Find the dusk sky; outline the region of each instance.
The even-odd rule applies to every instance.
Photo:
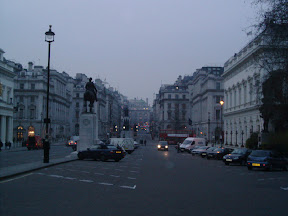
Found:
[[[48,52],[48,44],[45,40],[45,32],[49,30],[49,25],[52,25],[52,30],[55,34],[55,40],[51,45],[51,68],[55,69],[60,72],[64,71],[74,78],[77,73],[83,73],[94,79],[99,78],[108,82],[110,86],[115,88],[130,99],[137,98],[149,99],[149,103],[152,104],[152,100],[162,84],[173,84],[179,75],[192,75],[195,70],[204,66],[223,66],[226,61],[248,43],[252,38],[247,35],[255,21],[256,13],[249,0],[110,0],[1,0],[0,5],[0,48],[5,51],[4,58],[23,64],[24,69],[28,67],[28,62],[32,61],[35,65],[47,66]]]

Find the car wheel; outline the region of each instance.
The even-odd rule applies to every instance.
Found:
[[[78,153],[77,157],[78,155],[78,159],[83,160],[84,158],[84,157],[83,153],[79,152],[81,153]]]
[[[252,170],[252,167],[248,166],[248,168],[247,166],[248,170]]]
[[[106,157],[103,155],[101,155],[100,159],[103,163],[104,162],[106,161]]]

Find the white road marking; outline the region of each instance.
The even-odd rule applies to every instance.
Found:
[[[114,184],[108,183],[97,183],[103,185],[112,186]]]
[[[287,191],[288,189],[288,187],[284,188],[285,187],[280,187],[281,189]]]
[[[78,180],[81,182],[91,183],[95,181],[89,180]]]
[[[109,175],[112,177],[119,178],[120,176],[113,175]]]
[[[135,180],[137,178],[130,177],[126,177],[129,179]]]
[[[30,173],[25,175],[24,175],[11,179],[3,181],[0,182],[1,183],[5,183],[15,180],[20,179],[31,175],[34,173]]]
[[[89,173],[91,172],[85,171],[80,171],[83,173]]]
[[[136,189],[136,185],[132,186],[134,187],[128,186],[119,186],[122,188],[132,189]]]
[[[56,175],[49,175],[47,176],[58,178],[64,178],[64,176]]]
[[[95,173],[93,174],[100,175],[105,175],[102,173]]]
[[[71,180],[76,180],[77,178],[68,177],[64,177],[64,179]]]

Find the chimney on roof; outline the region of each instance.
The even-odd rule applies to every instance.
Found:
[[[32,71],[33,69],[33,63],[32,62],[28,62],[28,71]]]

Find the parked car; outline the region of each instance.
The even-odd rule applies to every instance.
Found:
[[[159,141],[158,146],[157,144],[158,152],[160,150],[164,150],[168,151],[168,142],[166,141]]]
[[[247,158],[251,152],[251,150],[244,148],[237,148],[232,151],[231,154],[226,154],[228,155],[223,156],[223,163],[224,161],[225,165],[228,165],[232,163],[238,163],[242,165],[246,165],[247,159]]]
[[[191,154],[194,155],[199,155],[204,152],[206,152],[206,150],[210,147],[206,146],[200,146],[197,148],[195,148],[191,150]]]
[[[247,166],[248,170],[251,170],[253,168],[264,168],[267,170],[271,170],[274,168],[280,168],[284,170],[287,170],[287,159],[283,157],[280,153],[269,150],[253,150],[247,159]]]
[[[67,147],[71,147],[75,152],[77,148],[77,144],[79,140],[79,136],[71,136],[69,140],[67,141],[66,145]]]
[[[115,147],[119,146],[124,148],[125,151],[129,154],[131,154],[134,150],[135,149],[134,146],[134,140],[131,138],[110,138],[109,141],[110,144],[115,146]]]
[[[201,153],[200,154],[202,158],[206,157],[208,153],[212,152],[213,150],[217,148],[218,147],[210,147],[205,151],[204,151]]]
[[[26,144],[27,149],[29,150],[34,149],[32,150],[36,149],[39,150],[37,149],[42,149],[43,147],[43,143],[41,137],[36,135],[37,136],[28,136]]]
[[[113,145],[97,144],[99,145],[94,145],[94,146],[90,148],[86,148],[88,149],[84,151],[79,151],[77,156],[80,160],[87,159],[93,159],[95,160],[100,159],[101,161],[105,161],[111,159],[116,161],[117,162],[124,158],[125,156],[125,151],[120,147],[116,147]]]
[[[212,158],[216,159],[220,160],[218,159],[223,159],[223,156],[232,152],[234,150],[230,148],[216,148],[212,151],[208,152],[206,157],[208,158],[206,159],[212,159]]]
[[[183,148],[184,146],[184,151],[186,151],[190,153],[191,151],[191,149],[193,149],[197,146],[204,146],[206,144],[206,140],[203,138],[191,137],[189,137],[185,139],[183,143],[184,144]]]

